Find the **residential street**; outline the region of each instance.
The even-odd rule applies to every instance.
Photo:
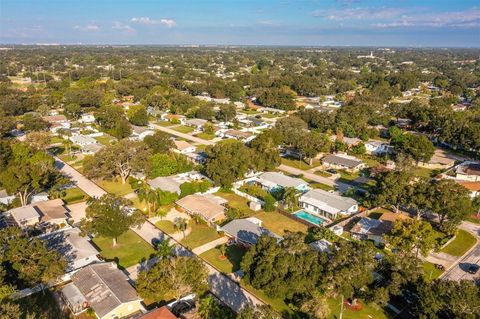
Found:
[[[197,143],[207,145],[213,145],[216,143],[215,142],[207,140],[202,139],[188,134],[179,132],[170,128],[161,126],[151,123],[149,124],[156,129],[181,138]]]
[[[248,304],[253,305],[264,304],[241,287],[235,282],[205,262],[204,262],[209,272],[209,276],[208,280],[211,288],[211,292],[216,295],[219,299],[233,310],[237,312],[243,307]],[[70,166],[59,159],[55,157],[56,161],[55,164],[60,170],[69,176],[76,184],[80,188],[89,195],[99,197],[106,193],[104,190],[78,172]],[[134,227],[131,229],[151,245],[154,238],[163,239],[169,237],[172,244],[176,242],[175,255],[193,255],[193,253],[181,245],[169,236],[161,231],[148,221],[138,228]],[[135,279],[139,270],[146,265],[138,265],[129,268],[130,278]]]
[[[480,265],[480,225],[465,221],[458,227],[469,232],[476,236],[477,242],[473,249],[457,262],[451,269],[444,273],[441,277],[442,279],[459,281],[462,280],[474,280],[480,278],[480,271],[475,275],[470,274],[465,271],[469,265],[474,264]]]

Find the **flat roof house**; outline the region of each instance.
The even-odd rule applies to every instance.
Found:
[[[247,218],[245,219],[235,219],[220,228],[225,232],[225,234],[229,237],[234,239],[237,243],[248,247],[249,246],[256,244],[259,238],[264,235],[272,237],[277,239],[277,242],[283,238],[263,227],[262,226],[261,221],[256,218]]]
[[[29,205],[30,206],[25,206],[12,209],[6,212],[15,220],[15,221],[18,226],[21,227],[33,226],[38,223],[39,223],[40,219],[40,215],[39,213],[33,206]]]
[[[322,162],[325,167],[337,169],[344,169],[348,171],[357,171],[365,167],[364,163],[356,158],[345,154],[329,154],[322,158]]]
[[[98,251],[90,242],[88,238],[80,235],[80,230],[77,228],[72,228],[64,231],[52,233],[47,235],[42,238],[46,241],[48,247],[55,250],[65,257],[68,262],[67,268],[67,272],[75,271],[89,264],[99,262],[101,261],[97,257]]]
[[[456,179],[458,180],[474,182],[480,182],[480,163],[476,162],[466,162],[459,165],[456,169]]]
[[[303,208],[308,212],[317,215],[326,217],[332,220],[337,218],[340,215],[349,215],[358,211],[358,202],[351,198],[342,196],[319,189],[313,189],[302,195],[299,199],[299,206]]]
[[[186,120],[186,117],[183,115],[173,114],[169,113],[165,113],[161,115],[161,119],[165,121],[171,121],[169,122],[175,121],[173,122],[177,121],[181,124],[185,124]]]
[[[301,192],[307,192],[310,188],[308,183],[302,179],[298,178],[294,178],[283,174],[278,172],[265,172],[259,176],[256,180],[256,182],[269,191],[272,191],[279,188],[285,188],[292,187]]]
[[[141,303],[141,299],[137,294],[134,288],[128,283],[128,279],[126,275],[116,267],[115,263],[99,263],[89,265],[81,269],[72,276],[72,283],[63,287],[61,291],[63,299],[75,315],[79,314],[89,308],[91,308],[99,319],[113,319],[126,317],[137,313],[141,313],[145,311]]]
[[[177,206],[184,210],[191,215],[198,215],[202,217],[205,221],[211,224],[217,221],[225,220],[225,212],[226,208],[222,206],[228,202],[224,199],[218,196],[202,194],[204,195],[197,194],[193,194],[187,196],[180,199],[176,202]]]

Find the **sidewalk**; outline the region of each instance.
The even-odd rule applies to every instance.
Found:
[[[224,236],[215,240],[193,249],[192,252],[197,255],[201,255],[203,253],[220,245],[224,244],[228,241],[228,237]]]

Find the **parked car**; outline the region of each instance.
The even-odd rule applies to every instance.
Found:
[[[479,265],[475,264],[471,264],[467,267],[466,272],[467,272],[474,275],[475,274],[479,271],[480,267]]]

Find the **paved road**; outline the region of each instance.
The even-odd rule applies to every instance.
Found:
[[[191,135],[189,134],[179,132],[170,128],[161,126],[151,123],[150,124],[151,126],[159,130],[175,136],[180,137],[193,142],[202,144],[207,145],[213,145],[216,143],[215,142],[207,140],[202,139]]]
[[[313,181],[320,183],[325,184],[332,187],[336,187],[339,191],[343,193],[345,192],[350,188],[355,187],[352,185],[344,183],[321,176],[299,169],[289,166],[282,164],[278,167],[278,168],[283,171],[291,174],[298,175],[302,175],[307,178]]]
[[[210,291],[214,294],[223,302],[233,310],[237,312],[246,305],[254,305],[263,304],[262,302],[241,287],[235,282],[205,262],[209,272],[209,276],[208,280],[210,285]],[[104,190],[81,174],[70,166],[56,157],[56,167],[71,178],[76,184],[80,188],[89,195],[99,197],[106,193]],[[152,240],[156,238],[162,240],[169,238],[172,243],[176,243],[174,250],[175,255],[184,255],[191,256],[194,254],[161,231],[148,221],[147,221],[139,227],[133,227],[132,230],[148,243],[151,244]],[[132,279],[136,278],[138,271],[148,265],[140,264],[129,268]],[[148,264],[155,261],[149,261]]]
[[[458,227],[469,232],[476,236],[477,242],[473,249],[464,256],[450,269],[444,273],[441,277],[441,279],[458,281],[463,280],[474,280],[480,278],[480,272],[475,275],[470,274],[465,271],[471,264],[475,264],[480,266],[480,225],[465,221]]]
[[[55,157],[55,164],[56,168],[66,175],[81,189],[87,194],[91,197],[100,197],[107,192],[90,180],[88,179],[79,172],[69,165],[57,157]]]

